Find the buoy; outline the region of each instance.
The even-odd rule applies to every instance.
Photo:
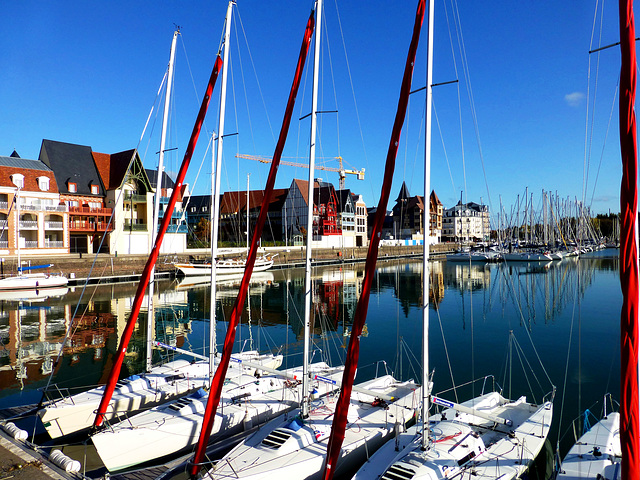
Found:
[[[79,472],[81,468],[81,464],[79,461],[71,459],[71,458],[65,455],[59,449],[55,449],[51,451],[49,458],[55,465],[63,469],[69,473],[75,473]]]
[[[23,441],[27,440],[28,436],[28,432],[17,427],[13,422],[9,422],[2,425],[3,430],[13,437],[14,439],[18,440]]]

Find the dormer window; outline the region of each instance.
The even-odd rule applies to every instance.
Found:
[[[24,188],[24,175],[18,173],[16,174],[11,175],[11,180],[12,182],[16,187],[21,189]]]
[[[91,194],[97,195],[98,193],[99,195],[99,186],[97,185],[91,184]]]
[[[50,179],[47,177],[42,176],[44,177],[38,177],[37,180],[39,188],[42,191],[49,191],[50,185]]]
[[[77,184],[73,182],[68,182],[68,187],[69,193],[76,193],[77,191]]]

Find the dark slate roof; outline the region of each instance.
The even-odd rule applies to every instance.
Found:
[[[23,159],[19,157],[8,157],[0,156],[0,166],[11,167],[19,169],[37,170],[42,171],[52,172],[52,170],[44,163],[39,160],[35,160]]]
[[[173,189],[175,185],[174,180],[164,171],[162,179],[162,188],[169,189]],[[145,169],[146,174],[154,189],[156,188],[157,180],[156,181],[157,175],[157,169]]]
[[[397,199],[395,201],[397,202],[401,200],[410,198],[411,196],[405,183],[404,180],[399,194]]]
[[[57,185],[60,193],[104,197],[105,193],[104,188],[93,158],[91,147],[49,140],[44,139],[42,143],[39,157],[41,161],[53,170]],[[91,195],[91,185],[99,185],[99,195]],[[69,192],[68,187],[69,182],[77,184],[77,192]]]
[[[11,155],[9,156],[12,157],[17,158],[21,158],[15,149],[14,149]]]
[[[338,201],[337,210],[339,212],[343,212],[349,200],[350,201],[353,209],[355,212],[355,203],[353,197],[353,195],[349,189],[341,190],[336,191],[337,201]]]

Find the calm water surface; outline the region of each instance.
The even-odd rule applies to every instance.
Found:
[[[437,260],[431,264],[429,355],[435,390],[450,399],[463,401],[479,390],[460,386],[489,374],[511,399],[524,395],[538,402],[555,386],[554,423],[549,443],[554,449],[558,440],[563,455],[574,440],[571,422],[587,408],[599,416],[604,395],[609,392],[619,398],[619,320],[621,304],[617,251],[609,250],[590,256],[543,265],[456,264]],[[48,380],[59,387],[71,389],[105,382],[137,286],[133,284],[59,290],[32,298],[0,298],[0,408],[37,402]],[[403,378],[420,378],[422,331],[422,267],[419,261],[379,262],[369,306],[369,313],[361,344],[358,379],[362,381],[386,369]],[[236,347],[284,353],[286,367],[301,364],[304,305],[304,273],[301,269],[260,273],[250,289],[250,307],[245,309]],[[342,363],[363,277],[362,265],[344,265],[313,270],[313,325],[314,359]],[[210,287],[205,283],[166,282],[158,284],[154,325],[156,339],[201,354],[208,353]],[[228,316],[238,291],[235,280],[218,285],[216,343],[221,346]],[[128,350],[124,375],[144,370],[146,312]],[[55,359],[68,329],[72,333],[59,363]],[[154,362],[166,361],[174,355],[155,350]]]

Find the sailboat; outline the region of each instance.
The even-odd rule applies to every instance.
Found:
[[[17,275],[6,277],[0,279],[0,292],[4,291],[23,290],[39,290],[49,288],[56,288],[65,287],[68,283],[67,277],[62,274],[46,273],[42,272],[28,273],[24,273],[36,269],[51,268],[53,264],[40,265],[36,266],[22,266],[20,246],[20,188],[17,188],[14,198],[14,203],[16,207],[16,241],[17,263]]]
[[[342,394],[348,389],[346,409],[332,394],[316,400],[304,398],[301,407],[270,422],[236,447],[207,472],[207,478],[216,479],[226,478],[247,479],[288,477],[309,479],[320,477],[325,461],[329,454],[331,424],[341,414],[351,423],[344,435],[344,445],[338,447],[340,459],[337,471],[347,471],[362,462],[398,429],[403,429],[412,421],[421,393],[421,387],[412,381],[398,381],[391,375],[383,375],[355,386],[345,383],[345,379],[354,374],[357,361],[351,363],[352,370],[346,375],[350,368],[348,359],[340,386]],[[404,74],[401,96],[388,158],[393,163],[397,149],[397,142],[406,109],[416,47],[424,12],[424,1],[417,12],[411,45]],[[316,0],[314,10],[316,17],[314,79],[311,120],[310,181],[308,204],[310,209],[313,204],[313,174],[315,151],[316,106],[322,11],[322,0]],[[365,285],[368,277],[370,289],[376,254],[370,247]],[[305,291],[310,295],[310,247],[307,246]],[[351,334],[352,341],[359,336],[355,322]],[[312,232],[311,215],[308,215],[308,232]],[[305,334],[308,330],[308,317],[305,316]],[[305,339],[305,353],[309,339],[307,333]],[[384,203],[388,200],[388,188]],[[378,211],[385,212],[384,206]]]
[[[619,0],[619,11],[621,63],[620,81],[619,122],[622,166],[620,232],[620,280],[623,299],[620,324],[621,338],[621,365],[620,408],[619,412],[604,413],[602,419],[578,439],[562,461],[557,478],[572,480],[595,478],[610,479],[631,479],[640,477],[640,437],[638,349],[639,333],[639,270],[637,224],[638,181],[637,176],[637,130],[635,110],[636,78],[637,72],[635,26],[632,0]]]
[[[484,393],[471,400],[458,404],[431,394],[423,389],[421,420],[378,450],[360,469],[354,478],[360,480],[376,478],[389,479],[434,480],[443,478],[516,479],[525,471],[541,449],[548,435],[552,418],[552,401],[546,401],[541,405],[529,403],[524,396],[514,401],[506,399],[498,392]],[[425,141],[425,196],[430,190],[431,117],[433,46],[434,1],[429,0]],[[429,377],[428,331],[429,319],[429,269],[428,265],[429,247],[425,241],[423,260],[423,385],[428,385]],[[445,408],[440,414],[429,416],[430,403]],[[424,215],[424,231],[429,233],[429,215]]]
[[[165,403],[127,419],[91,436],[92,441],[105,466],[112,472],[170,455],[192,446],[199,439],[205,408],[209,397],[208,384],[190,395]],[[259,374],[236,372],[231,368],[227,372],[222,391],[223,408],[217,414],[212,431],[211,442],[222,440],[292,409],[299,403],[302,395],[302,387],[298,379],[303,377],[302,367],[281,371],[274,368],[262,367]],[[323,362],[316,362],[305,371],[313,374],[312,390],[319,396],[334,390],[337,381],[342,372],[342,368],[333,368]],[[224,40],[225,58],[222,75],[222,89],[219,116],[224,117],[231,14],[234,2],[230,1],[228,6]],[[212,298],[215,298],[216,272],[212,272]],[[217,164],[214,191],[219,184],[220,168]],[[217,244],[216,218],[214,220],[213,245]],[[219,142],[221,141],[223,126],[219,126]],[[219,143],[218,158],[220,158],[221,144]],[[212,253],[215,258],[215,248]]]
[[[69,435],[92,427],[97,428],[110,421],[123,419],[142,409],[147,409],[173,398],[207,386],[220,358],[216,356],[213,341],[209,357],[183,351],[179,352],[196,357],[199,361],[176,360],[150,369],[142,374],[118,379],[129,339],[133,332],[146,290],[151,278],[163,238],[168,226],[187,170],[222,62],[218,54],[210,79],[208,87],[178,175],[175,188],[171,195],[149,258],[142,274],[130,313],[107,384],[75,395],[67,395],[41,403],[37,413],[49,435],[53,438]],[[253,375],[262,368],[278,368],[282,362],[282,356],[271,354],[260,355],[256,352],[242,352],[233,355],[234,364],[228,374],[232,376],[243,374]],[[175,347],[155,343],[160,346],[178,351]]]

